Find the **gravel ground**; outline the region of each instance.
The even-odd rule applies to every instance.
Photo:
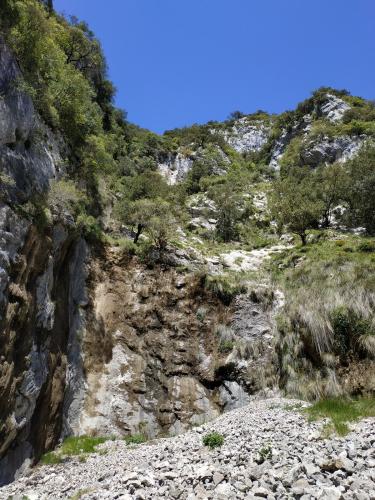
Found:
[[[88,455],[84,463],[76,457],[67,459],[63,464],[36,467],[26,476],[0,490],[0,499],[60,499],[64,498],[85,499],[189,499],[239,499],[264,498],[271,499],[296,498],[304,500],[311,499],[375,499],[375,419],[366,419],[355,425],[351,433],[343,438],[322,439],[323,422],[308,423],[306,419],[296,407],[297,401],[277,398],[252,402],[246,407],[226,413],[217,419],[180,436],[157,440],[141,445],[128,445],[123,441],[111,441],[99,446],[99,453]],[[202,445],[202,437],[211,430],[223,434],[225,440],[222,446],[213,450]]]

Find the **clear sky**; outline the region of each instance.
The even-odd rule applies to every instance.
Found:
[[[194,123],[225,119],[231,111],[238,110],[249,113],[261,108],[271,112],[279,112],[293,108],[314,89],[322,85],[348,89],[352,94],[374,99],[375,95],[375,0],[54,0],[56,10],[69,14],[73,14],[87,22],[101,41],[107,58],[110,77],[117,87],[116,104],[127,111],[129,120],[157,132]]]

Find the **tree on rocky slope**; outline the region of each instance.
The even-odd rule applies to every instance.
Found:
[[[369,145],[363,148],[357,156],[348,163],[348,169],[349,183],[345,198],[349,206],[348,217],[349,223],[364,226],[369,234],[375,234],[375,147]]]
[[[174,233],[176,223],[172,213],[171,205],[166,201],[160,198],[150,199],[144,198],[133,201],[125,200],[117,206],[117,211],[118,217],[120,221],[134,229],[134,243],[138,243],[140,236],[145,232],[159,249],[162,250],[166,248],[167,244]]]
[[[327,228],[330,224],[333,209],[339,205],[343,198],[348,187],[348,176],[342,164],[337,163],[330,165],[323,165],[318,168],[316,172],[316,178],[312,185],[312,189],[316,188],[318,197],[323,204],[322,225]]]
[[[271,196],[270,202],[271,213],[273,218],[277,223],[279,232],[285,227],[292,232],[298,235],[301,239],[302,244],[306,245],[307,230],[317,227],[323,212],[324,206],[317,194],[317,190],[313,186],[312,174],[301,170],[298,175],[291,174],[275,182],[273,192]]]
[[[238,223],[241,219],[242,213],[240,209],[241,197],[233,191],[231,183],[228,182],[224,184],[216,186],[212,191],[211,195],[215,202],[217,209],[217,214],[216,235],[218,239],[224,242],[228,242],[237,239],[239,235],[238,227]]]

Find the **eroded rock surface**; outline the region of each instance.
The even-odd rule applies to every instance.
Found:
[[[269,138],[271,128],[269,124],[267,124],[260,120],[256,121],[252,121],[245,117],[235,121],[234,125],[229,130],[225,130],[222,134],[227,143],[235,150],[240,153],[249,152],[253,152],[261,150],[262,148],[267,142]]]
[[[222,304],[219,299],[204,289],[198,276],[191,274],[179,274],[172,268],[157,267],[151,271],[135,261],[123,261],[120,252],[110,251],[104,261],[100,260],[93,266],[90,280],[92,308],[82,346],[85,357],[84,369],[87,377],[87,392],[82,412],[73,429],[75,433],[122,434],[137,432],[141,428],[152,437],[164,432],[179,433],[194,424],[201,423],[218,415],[228,406],[232,407],[246,401],[245,393],[250,393],[275,383],[275,379],[259,379],[255,388],[253,382],[254,372],[251,362],[254,354],[250,345],[254,342],[250,334],[246,337],[243,332],[252,328],[255,322],[268,322],[267,332],[272,329],[272,318],[267,307],[262,305],[262,299],[257,300],[257,315],[249,315],[248,320],[241,328],[241,335],[231,328],[233,310]],[[237,347],[225,351],[220,347],[225,340],[230,340]],[[230,339],[225,337],[224,330],[230,331]],[[247,307],[253,301],[249,297]],[[256,356],[261,359],[259,349]]]

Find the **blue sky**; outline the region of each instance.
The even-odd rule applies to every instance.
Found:
[[[129,120],[157,132],[194,123],[225,119],[232,110],[239,110],[249,113],[259,109],[277,113],[293,107],[321,85],[349,89],[352,94],[374,99],[375,95],[375,0],[75,0],[54,0],[56,10],[86,20],[102,42],[109,68],[109,75],[117,88],[116,104],[127,111]]]

